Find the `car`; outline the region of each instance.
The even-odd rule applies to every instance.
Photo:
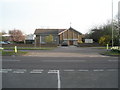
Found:
[[[0,44],[11,44],[11,42],[7,41],[0,41]]]
[[[10,44],[12,43],[9,41],[4,41],[5,43]]]
[[[61,45],[62,46],[68,46],[68,43],[64,41]]]
[[[8,44],[6,42],[2,41],[0,41],[0,44]]]

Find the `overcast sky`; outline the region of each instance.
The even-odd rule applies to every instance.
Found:
[[[90,29],[90,28],[101,25],[105,23],[112,18],[112,0],[0,0],[0,30],[5,30],[6,32],[9,30],[15,29],[19,29],[26,33],[26,34],[33,33],[36,28],[65,28],[65,29],[70,27],[70,22],[72,23],[71,26],[82,33],[87,33]],[[118,9],[118,1],[120,1],[120,0],[113,0],[114,12],[114,16],[117,15]]]

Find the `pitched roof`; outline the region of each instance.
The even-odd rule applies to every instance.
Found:
[[[83,34],[79,32],[71,27],[69,29],[65,29],[65,30],[59,33],[59,35],[63,33],[68,30],[73,30],[81,35]]]
[[[79,33],[79,34],[83,34],[79,32],[71,27],[68,29],[36,29],[34,33],[35,34],[37,35],[42,34],[58,34],[59,35],[68,30],[73,30]]]
[[[77,32],[82,35],[82,33],[78,31],[71,27],[67,30],[73,30]]]
[[[47,33],[52,34],[57,34],[65,30],[66,29],[36,29],[34,33],[34,34],[38,35],[39,34],[49,34]]]

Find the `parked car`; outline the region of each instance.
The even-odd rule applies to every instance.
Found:
[[[4,41],[5,43],[10,44],[12,43],[9,41]]]
[[[7,41],[0,41],[0,44],[11,44],[11,42]]]
[[[64,41],[61,45],[62,46],[68,46],[68,43]]]

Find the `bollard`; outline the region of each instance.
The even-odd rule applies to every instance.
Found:
[[[109,46],[108,43],[106,48],[108,51],[109,47]]]
[[[17,46],[15,46],[15,53],[17,53]]]

